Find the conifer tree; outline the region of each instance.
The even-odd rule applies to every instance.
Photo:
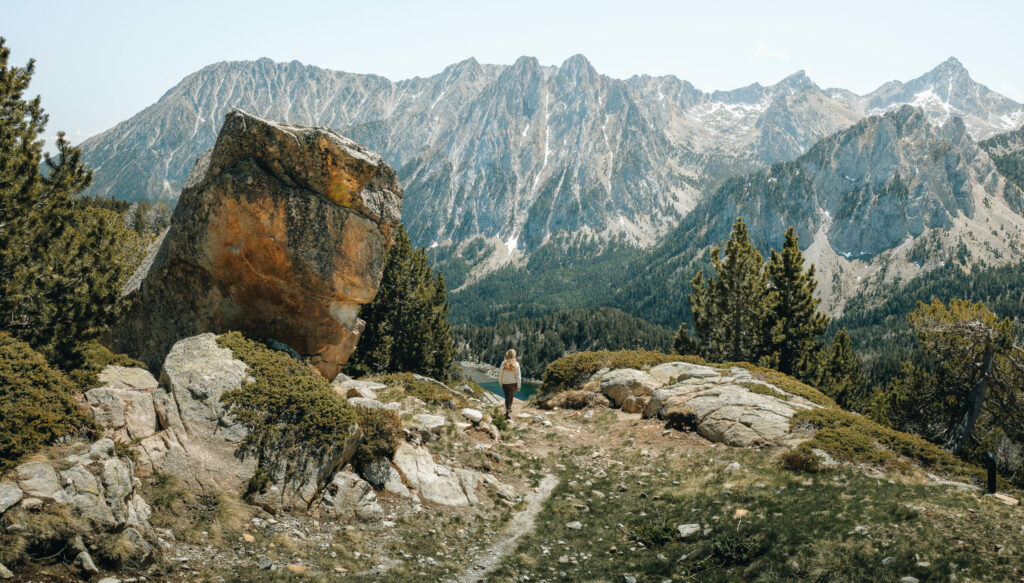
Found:
[[[767,289],[762,256],[750,242],[745,223],[739,217],[733,227],[732,236],[726,245],[724,259],[720,248],[713,248],[711,258],[717,276],[705,282],[703,272],[699,272],[692,281],[692,292],[689,297],[696,331],[699,337],[699,351],[706,359],[720,361],[744,361],[757,362],[764,352],[762,329],[765,316],[765,301]]]
[[[404,227],[400,227],[395,237],[395,242],[388,253],[383,274],[376,298],[361,311],[360,316],[365,322],[364,331],[348,366],[348,371],[353,374],[363,374],[393,372],[414,372],[445,380],[452,376],[454,349],[448,317],[448,307],[446,287],[442,276],[433,274],[427,263],[426,251],[414,248]]]
[[[817,386],[823,392],[834,399],[842,407],[851,410],[864,411],[868,404],[867,381],[864,376],[860,359],[853,350],[849,335],[844,327],[836,333],[831,346],[825,353],[818,378]]]
[[[42,153],[43,142],[39,137],[48,121],[37,97],[27,101],[24,96],[34,71],[33,60],[24,67],[8,67],[10,51],[0,37],[0,328],[23,340],[61,365],[73,361],[75,346],[100,334],[119,307],[120,285],[130,267],[126,260],[135,250],[120,216],[109,210],[76,204],[72,197],[91,184],[91,172],[81,163],[81,152],[69,144],[62,133],[58,133],[55,157]],[[45,160],[45,174],[39,170]]]
[[[689,334],[688,326],[684,320],[677,331],[673,341],[673,349],[675,353],[683,355],[689,355],[696,354],[698,350],[697,344]]]
[[[766,363],[778,370],[804,380],[812,380],[816,372],[815,358],[823,345],[819,338],[824,332],[830,319],[816,310],[820,300],[813,295],[818,284],[814,278],[815,268],[812,264],[805,272],[803,266],[804,260],[798,244],[798,239],[794,227],[789,227],[786,232],[782,254],[772,250],[766,271],[769,291],[767,295],[767,316],[765,323]]]

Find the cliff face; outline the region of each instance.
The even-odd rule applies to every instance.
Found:
[[[130,292],[132,307],[121,326],[118,340],[126,352],[138,354],[153,368],[176,340],[199,333],[238,330],[260,337],[274,338],[308,357],[326,377],[335,375],[354,349],[363,324],[357,317],[359,306],[373,300],[387,253],[400,218],[402,193],[395,174],[376,154],[329,130],[275,124],[237,110],[228,113],[214,148],[199,159],[182,193],[170,227],[137,289]]]
[[[971,138],[961,118],[953,117],[940,126],[929,121],[927,111],[907,105],[863,120],[818,142],[809,151],[791,162],[778,163],[765,170],[727,180],[653,250],[641,271],[649,279],[666,281],[666,288],[684,285],[705,251],[727,240],[736,217],[744,217],[753,243],[766,255],[770,248],[781,249],[786,227],[795,226],[807,259],[816,264],[822,307],[838,315],[848,297],[871,286],[900,279],[905,281],[951,260],[963,265],[1000,265],[1015,259],[1024,245],[1024,193],[998,171],[992,157]],[[625,295],[639,296],[627,282]],[[652,310],[642,313],[658,322]]]

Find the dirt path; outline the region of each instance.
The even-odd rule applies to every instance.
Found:
[[[555,476],[548,474],[543,479],[538,487],[538,491],[529,493],[526,497],[527,506],[524,510],[515,515],[504,529],[497,535],[498,541],[482,552],[478,558],[453,580],[458,583],[476,583],[484,580],[486,576],[496,569],[502,562],[516,547],[518,539],[524,534],[533,530],[535,518],[559,482]]]

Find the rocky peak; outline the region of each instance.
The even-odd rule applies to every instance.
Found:
[[[810,90],[819,90],[818,86],[807,76],[804,70],[800,70],[783,79],[771,87],[774,93],[785,92],[791,95],[797,93]]]

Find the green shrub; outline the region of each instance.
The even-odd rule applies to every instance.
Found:
[[[632,538],[636,541],[648,547],[652,547],[661,546],[676,539],[678,535],[676,528],[668,522],[664,521],[646,521],[632,529]]]
[[[471,393],[474,397],[478,399],[482,399],[485,395],[487,391],[480,385],[476,382],[471,380],[466,380],[462,381],[458,381],[458,385],[462,385],[468,387]]]
[[[782,454],[781,459],[781,464],[784,469],[797,472],[817,473],[823,469],[820,461],[818,457],[808,449],[796,448]]]
[[[509,428],[508,419],[505,413],[503,406],[497,405],[492,408],[489,413],[495,426],[500,431],[505,431]]]
[[[356,407],[355,409],[362,434],[362,438],[356,452],[355,463],[360,466],[371,462],[381,456],[391,459],[403,439],[402,424],[399,415],[394,411]]]
[[[96,426],[90,415],[81,409],[74,399],[77,387],[61,372],[51,367],[44,358],[27,344],[0,332],[0,471],[14,465],[19,459],[65,435],[94,432]]]
[[[96,339],[79,345],[76,351],[78,359],[74,369],[68,373],[69,378],[73,381],[83,390],[95,387],[99,383],[98,374],[109,365],[115,365],[130,367],[146,368],[144,364],[124,354],[115,354]]]
[[[835,401],[820,391],[783,373],[767,368],[757,366],[744,362],[723,363],[722,366],[737,367],[745,369],[757,379],[771,384],[788,393],[798,396],[823,407],[837,408]]]
[[[376,377],[378,381],[390,386],[401,385],[407,395],[414,396],[428,403],[439,404],[459,408],[466,407],[470,404],[465,398],[442,386],[430,381],[418,379],[411,373],[391,373]]]
[[[713,556],[725,566],[738,565],[747,565],[762,552],[761,546],[758,540],[751,536],[743,533],[728,533],[717,537],[712,540],[711,548]]]
[[[253,457],[258,461],[253,486],[265,486],[270,476],[281,476],[286,483],[302,478],[309,468],[325,465],[338,454],[351,434],[351,430],[358,420],[356,411],[342,398],[333,391],[327,381],[308,365],[282,352],[272,350],[261,343],[245,338],[237,331],[217,337],[218,344],[231,350],[234,356],[248,365],[254,380],[224,394],[221,399],[232,416],[249,431],[235,453],[242,459]]]
[[[810,424],[817,429],[814,439],[799,445],[807,453],[812,448],[818,448],[828,453],[837,460],[861,463],[891,464],[897,462],[900,457],[906,458],[930,470],[953,475],[979,478],[983,476],[983,470],[966,464],[946,450],[917,436],[882,426],[862,416],[836,408],[820,408],[800,411],[791,419],[791,425],[795,426],[804,423]]]
[[[697,364],[704,364],[703,360],[695,356],[669,355],[654,351],[638,350],[625,350],[613,351],[601,350],[603,351],[582,352],[566,355],[554,361],[547,366],[542,377],[542,384],[538,391],[538,397],[543,398],[562,391],[577,389],[593,374],[603,368],[617,369],[624,368],[640,369],[669,362],[689,362]]]
[[[741,381],[736,384],[745,388],[751,392],[787,401],[791,399],[790,395],[785,393],[781,393],[764,384],[755,382]]]

